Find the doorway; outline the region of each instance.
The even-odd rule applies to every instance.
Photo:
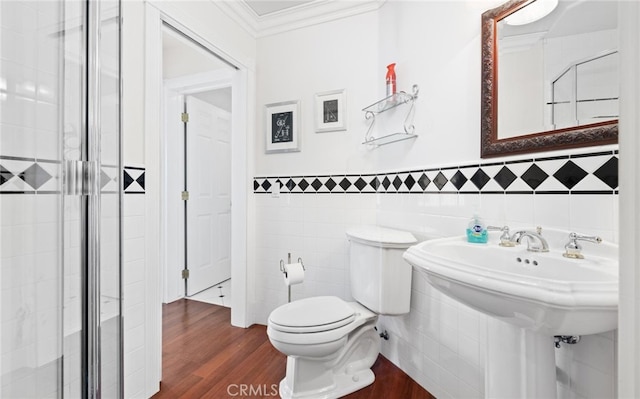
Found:
[[[235,68],[179,31],[165,23],[163,29],[164,135],[166,146],[166,190],[167,239],[165,243],[167,262],[163,302],[167,303],[183,297],[199,299],[213,295],[202,291],[213,288],[215,298],[220,298],[221,293],[220,286],[224,281],[226,301],[217,303],[230,307],[231,249],[231,162],[232,78]]]

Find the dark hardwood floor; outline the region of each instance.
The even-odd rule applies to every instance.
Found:
[[[256,325],[246,329],[230,326],[230,309],[195,301],[183,299],[163,306],[163,367],[161,389],[153,398],[185,399],[189,398],[236,399],[278,398],[277,386],[285,374],[286,357],[271,346],[264,326]],[[384,357],[380,355],[372,368],[377,378],[373,384],[345,397],[349,399],[431,399],[435,398]]]

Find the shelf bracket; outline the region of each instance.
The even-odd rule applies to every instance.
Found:
[[[375,124],[375,113],[370,111],[366,111],[365,114],[365,118],[366,120],[370,120],[369,126],[365,135],[365,142],[368,142],[374,139],[371,135],[371,133]]]

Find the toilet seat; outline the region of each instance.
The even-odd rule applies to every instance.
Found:
[[[271,340],[296,345],[311,345],[328,343],[344,339],[349,333],[365,323],[376,319],[377,315],[356,302],[346,302],[337,297],[316,297],[299,300],[282,306],[272,312],[268,320],[267,334]]]
[[[332,296],[322,296],[303,299],[289,303],[278,308],[271,313],[269,317],[269,324],[272,328],[281,332],[294,333],[316,333],[333,330],[350,324],[355,320],[356,316],[355,309],[339,298]]]

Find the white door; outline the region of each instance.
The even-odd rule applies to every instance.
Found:
[[[189,195],[187,202],[187,267],[189,271],[186,287],[187,297],[230,278],[231,274],[230,265],[231,208],[230,197],[231,153],[231,132],[230,113],[191,96],[186,96],[188,119],[187,125],[186,184]]]

